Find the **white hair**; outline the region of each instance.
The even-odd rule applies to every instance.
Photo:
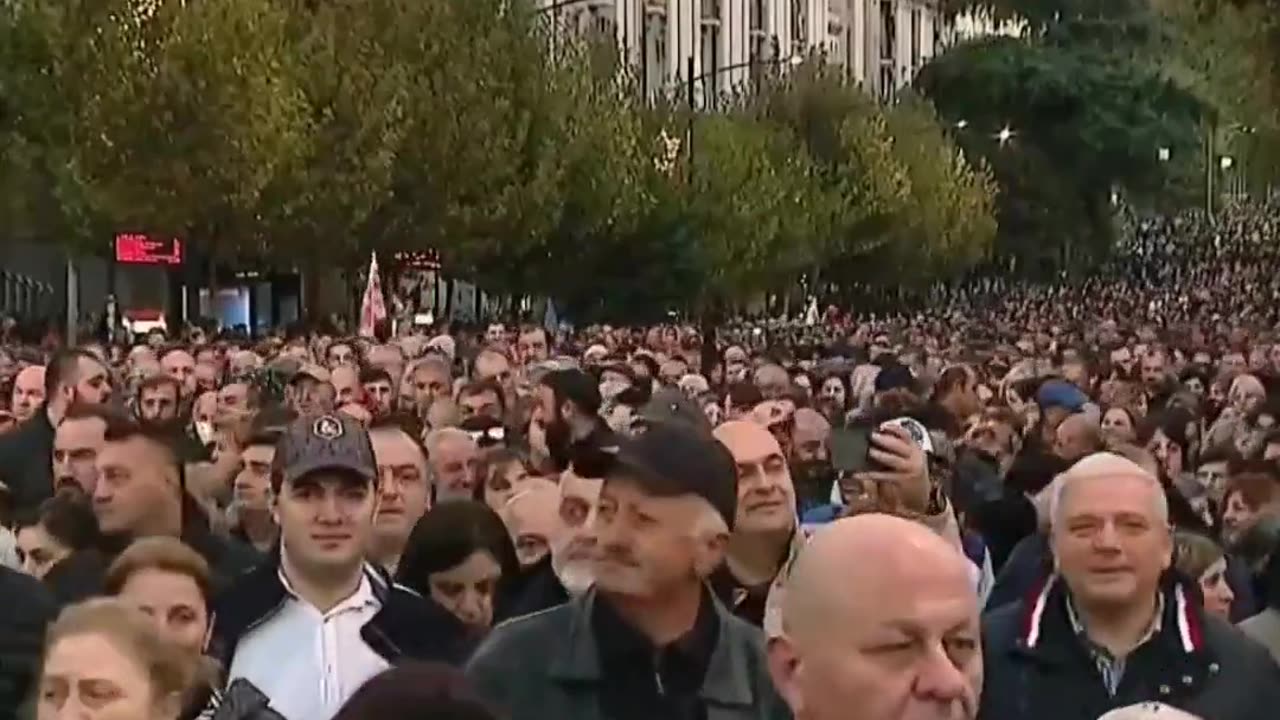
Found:
[[[408,374],[416,373],[420,370],[438,370],[444,373],[448,377],[452,378],[452,368],[446,360],[437,356],[429,356],[420,360],[409,368]]]
[[[443,427],[432,430],[428,433],[424,441],[424,446],[426,447],[428,458],[434,457],[442,443],[448,440],[455,440],[474,444],[475,441],[470,434],[456,427]]]
[[[1119,455],[1105,452],[1090,455],[1080,460],[1067,471],[1055,477],[1052,483],[1042,493],[1047,492],[1049,525],[1052,527],[1061,523],[1067,486],[1081,479],[1099,477],[1130,477],[1141,480],[1149,486],[1153,512],[1159,524],[1167,527],[1169,523],[1169,510],[1167,497],[1159,480],[1137,464]]]
[[[1112,710],[1102,716],[1097,720],[1202,720],[1197,716],[1177,708],[1157,702],[1148,702],[1123,707]]]

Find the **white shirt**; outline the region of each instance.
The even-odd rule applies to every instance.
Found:
[[[369,573],[367,569],[356,592],[325,613],[296,594],[282,571],[280,579],[290,596],[276,613],[246,634],[238,643],[227,678],[228,685],[237,678],[245,678],[270,698],[270,707],[289,720],[329,720],[355,691],[371,678],[390,667],[389,663],[365,644],[360,631],[381,609],[381,603],[373,592]]]

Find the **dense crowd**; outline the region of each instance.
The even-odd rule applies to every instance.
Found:
[[[956,719],[1270,718],[1280,702],[1280,354],[1275,224],[1266,206],[1236,206],[1212,223],[1197,215],[1139,221],[1109,267],[1086,280],[1041,286],[986,279],[934,291],[924,305],[878,316],[833,308],[808,322],[726,325],[710,340],[690,326],[567,329],[500,325],[357,338],[298,328],[253,340],[192,330],[54,350],[9,342],[0,352],[0,422],[0,718],[104,720],[445,718]]]

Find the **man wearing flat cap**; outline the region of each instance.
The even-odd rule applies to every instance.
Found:
[[[228,682],[250,683],[269,698],[270,707],[287,720],[328,720],[365,681],[404,660],[459,662],[471,647],[463,626],[439,605],[391,582],[387,574],[364,559],[373,534],[379,478],[372,442],[367,431],[357,422],[341,415],[330,414],[294,420],[284,427],[276,446],[271,473],[272,511],[280,527],[279,549],[257,569],[239,577],[218,601],[210,651],[227,669]]]
[[[679,422],[648,423],[643,432],[604,449],[603,482],[595,525],[597,545],[594,588],[563,606],[498,625],[476,652],[466,670],[470,680],[486,699],[511,720],[670,719],[714,718],[740,720],[790,717],[768,676],[760,631],[733,616],[714,597],[704,581],[722,562],[737,503],[736,472],[731,454],[709,434]]]

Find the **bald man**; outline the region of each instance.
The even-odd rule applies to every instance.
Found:
[[[820,413],[810,408],[796,409],[791,462],[799,505],[802,514],[810,508],[821,506],[829,502],[835,477],[829,459],[828,445],[831,432],[830,422]]]
[[[1104,450],[1104,443],[1099,422],[1088,414],[1079,413],[1068,417],[1055,430],[1054,453],[1071,464],[1084,457]]]
[[[781,630],[776,613],[770,614],[770,596],[785,578],[782,570],[802,541],[797,522],[795,492],[786,455],[773,434],[759,423],[742,420],[723,423],[714,432],[715,438],[731,451],[738,473],[738,498],[735,521],[724,563],[711,577],[712,588],[735,615],[765,629],[767,634],[775,634]]]
[[[46,372],[44,366],[29,366],[20,371],[15,377],[11,400],[11,411],[19,423],[23,422],[34,416],[39,407],[45,402],[45,378]]]
[[[924,525],[888,515],[868,514],[836,521],[816,532],[794,563],[782,603],[782,635],[769,643],[769,668],[776,687],[791,708],[796,720],[971,720],[976,717],[983,677],[978,600],[971,582],[967,559],[952,546]]]
[[[551,540],[559,525],[558,513],[560,505],[560,491],[557,483],[543,478],[530,478],[503,507],[499,513],[512,538],[521,567],[527,569],[535,566],[546,558],[549,552]]]

